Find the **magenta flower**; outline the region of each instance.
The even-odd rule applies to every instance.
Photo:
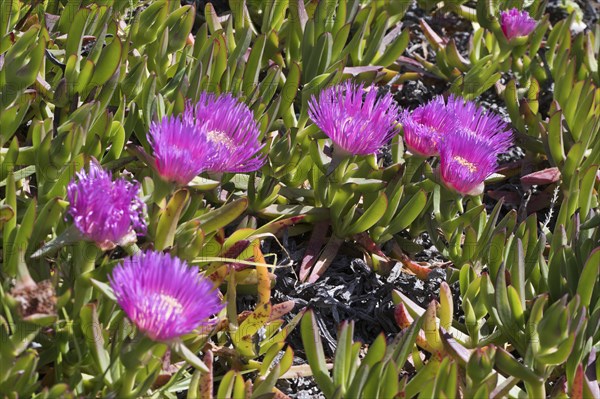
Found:
[[[175,182],[181,185],[186,185],[195,177],[207,169],[210,162],[216,155],[216,151],[207,140],[207,132],[205,124],[190,123],[187,119],[176,116],[163,117],[160,123],[153,122],[148,133],[148,139],[154,153],[156,170],[164,180]]]
[[[203,92],[198,103],[194,105],[187,104],[183,117],[184,121],[191,125],[201,124],[206,126],[205,138],[210,143],[215,155],[207,163],[206,171],[220,173],[251,172],[260,169],[265,162],[266,158],[258,153],[263,147],[259,140],[260,132],[252,112],[246,105],[235,98],[230,93],[217,96],[215,94]]]
[[[113,181],[110,172],[105,171],[95,162],[90,162],[88,173],[84,170],[77,173],[77,181],[71,181],[67,188],[67,193],[70,204],[69,214],[73,217],[74,224],[84,237],[94,242],[103,250],[111,249],[118,245],[123,245],[135,241],[137,233],[145,233],[146,225],[144,218],[145,205],[138,196],[139,190],[139,183],[133,183],[121,178]]]
[[[483,191],[485,179],[495,172],[497,165],[497,159],[498,151],[486,140],[463,131],[459,131],[454,134],[446,136],[444,143],[440,148],[440,176],[445,185],[450,189],[464,195],[480,195]]]
[[[492,148],[499,153],[505,152],[512,144],[512,133],[510,127],[497,115],[491,112],[485,113],[485,110],[472,101],[466,101],[460,97],[450,96],[447,105],[448,111],[451,112],[456,120],[458,129],[463,130],[467,133],[475,136],[489,143]]]
[[[524,11],[519,11],[516,7],[510,10],[501,12],[500,21],[501,27],[504,34],[507,39],[510,40],[517,37],[527,36],[535,29],[537,22],[535,19],[531,18],[528,12]]]
[[[452,111],[448,109],[442,96],[437,96],[426,104],[418,107],[411,112],[405,110],[400,118],[403,125],[404,137],[408,148],[415,154],[422,156],[428,157],[439,154],[438,144],[443,140],[446,135],[451,134],[458,129],[458,123]]]
[[[223,305],[210,280],[200,276],[198,267],[189,267],[185,261],[160,252],[146,251],[124,260],[123,264],[115,268],[108,278],[119,305],[138,329],[154,341],[168,341],[191,332],[196,328],[208,323],[208,318],[222,309]]]
[[[358,155],[368,155],[374,153],[398,132],[394,125],[400,118],[400,112],[392,97],[389,93],[377,100],[377,90],[372,86],[363,100],[363,85],[357,85],[347,80],[346,82],[323,90],[317,99],[314,95],[309,102],[309,115],[312,121],[333,141],[335,151],[335,146],[347,153]]]

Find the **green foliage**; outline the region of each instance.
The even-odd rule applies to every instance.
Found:
[[[406,380],[399,382],[399,371],[411,354],[411,350],[415,343],[422,320],[415,322],[405,331],[397,336],[391,345],[387,345],[383,334],[379,335],[361,358],[360,353],[363,348],[361,342],[353,342],[354,322],[343,322],[338,332],[338,338],[331,374],[328,369],[320,337],[321,333],[315,321],[315,314],[309,309],[303,317],[301,324],[302,338],[308,361],[317,384],[326,398],[341,398],[374,397],[389,398],[394,397],[401,392],[400,385],[406,384]]]

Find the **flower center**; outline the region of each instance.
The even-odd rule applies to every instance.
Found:
[[[157,301],[161,303],[160,304],[165,306],[166,310],[169,314],[173,314],[180,315],[183,311],[183,307],[177,299],[172,296],[162,293],[158,295]]]
[[[208,131],[207,136],[210,141],[214,143],[222,144],[224,146],[228,149],[230,149],[234,148],[234,143],[233,141],[225,132],[216,130],[212,130]]]
[[[453,159],[457,162],[463,166],[464,166],[472,173],[476,172],[477,170],[477,168],[475,164],[471,162],[460,156],[454,156]]]

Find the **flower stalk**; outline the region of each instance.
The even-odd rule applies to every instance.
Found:
[[[91,300],[92,296],[92,287],[89,281],[89,274],[94,270],[97,256],[101,254],[101,252],[95,245],[91,245],[87,242],[79,242],[75,247],[73,254],[73,276],[75,281],[73,309],[81,309],[85,304]]]

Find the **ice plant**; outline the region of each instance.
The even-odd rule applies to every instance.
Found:
[[[156,170],[163,180],[175,182],[181,185],[186,185],[196,176],[206,170],[211,159],[216,156],[216,152],[207,139],[207,133],[205,124],[190,123],[186,118],[178,116],[166,116],[159,123],[152,122],[148,135],[148,139],[153,150]]]
[[[122,245],[135,241],[136,233],[144,233],[146,226],[144,218],[145,205],[138,196],[139,190],[139,182],[130,182],[121,177],[113,182],[111,173],[106,171],[98,164],[92,161],[89,166],[89,172],[83,170],[77,173],[77,180],[73,180],[67,187],[67,193],[70,204],[69,212],[73,219],[75,226],[85,238],[95,242],[103,250],[114,248],[117,244]]]
[[[440,177],[444,184],[450,189],[464,195],[478,195],[482,193],[485,179],[495,172],[497,165],[498,150],[492,146],[489,142],[481,138],[463,131],[459,131],[454,134],[447,136],[443,144],[440,148]]]
[[[251,172],[260,169],[265,161],[265,157],[259,154],[263,146],[259,140],[260,131],[251,110],[244,104],[230,94],[223,94],[218,96],[212,93],[203,92],[197,104],[187,103],[183,117],[186,123],[192,125],[205,125],[203,133],[213,149],[214,153],[212,157],[207,163],[206,171],[216,173],[224,173]]]
[[[463,131],[468,134],[475,136],[490,144],[491,147],[499,153],[505,152],[512,145],[512,133],[510,128],[507,123],[502,120],[501,117],[491,112],[487,112],[475,103],[471,101],[466,101],[461,97],[449,96],[447,104],[448,112],[453,114],[457,124],[456,128]]]
[[[392,97],[389,93],[378,99],[376,89],[372,87],[367,93],[363,102],[363,84],[358,85],[346,80],[346,82],[323,90],[318,97],[312,96],[309,102],[309,117],[333,142],[335,151],[357,155],[366,155],[373,154],[397,132],[395,125],[400,118],[400,112]]]
[[[414,154],[427,157],[439,154],[438,145],[447,134],[452,134],[457,128],[458,124],[453,112],[447,108],[444,100],[442,96],[437,96],[426,104],[418,107],[411,112],[406,110],[402,113],[401,120],[403,126],[404,136],[407,146]]]
[[[189,267],[185,261],[160,252],[145,251],[124,260],[122,264],[116,267],[108,278],[119,305],[141,332],[154,341],[168,341],[191,332],[196,328],[207,323],[210,316],[220,311],[223,306],[210,280],[200,276],[198,267]]]
[[[510,10],[502,12],[500,18],[500,24],[505,37],[509,40],[515,38],[529,35],[534,30],[537,23],[535,19],[531,18],[528,12],[524,11],[520,11],[516,7]]]

